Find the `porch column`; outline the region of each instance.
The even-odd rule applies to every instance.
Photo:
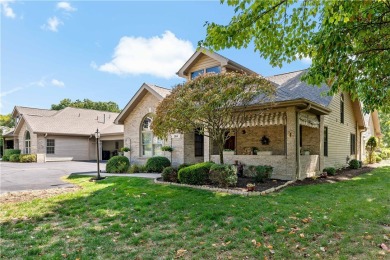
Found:
[[[297,118],[295,107],[288,107],[286,111],[286,121],[287,119],[286,126],[287,133],[286,144],[286,149],[287,147],[286,156],[286,178],[293,180],[296,178],[297,168],[297,137],[296,116]],[[299,141],[298,144],[299,146]]]
[[[319,159],[319,172],[317,173],[321,173],[324,167],[324,115],[321,115],[320,117],[319,134],[320,138],[319,139],[320,144]]]
[[[205,130],[204,143],[204,162],[206,162],[210,161],[210,138],[205,135],[209,133]]]

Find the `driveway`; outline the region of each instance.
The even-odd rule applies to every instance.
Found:
[[[73,185],[65,182],[60,179],[61,177],[70,175],[71,174],[80,173],[91,174],[96,173],[96,169],[97,167],[96,162],[81,162],[70,161],[66,162],[58,162],[36,163],[20,163],[0,162],[0,193],[4,193],[12,191],[33,190],[37,190],[55,188],[60,188],[73,187]],[[101,169],[105,169],[105,163],[101,163]]]
[[[33,163],[19,163],[1,162],[0,160],[0,194],[13,191],[34,190],[40,190],[54,188],[64,188],[75,186],[59,179],[64,176],[75,175],[85,175],[96,176],[97,170],[96,162],[79,162],[75,161],[59,162]],[[128,174],[113,174],[101,173],[101,176],[111,176],[134,177],[150,178],[153,179],[161,176],[161,174],[150,173]],[[100,165],[100,169],[104,172],[106,163],[102,162]]]

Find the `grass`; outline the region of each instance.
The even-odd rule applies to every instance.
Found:
[[[29,202],[3,204],[0,209],[1,230],[1,258],[40,259],[148,259],[181,257],[185,259],[240,259],[244,258],[253,259],[267,258],[282,259],[300,258],[375,259],[388,257],[389,254],[379,250],[378,245],[385,242],[390,232],[382,226],[390,224],[390,167],[384,167],[346,182],[308,186],[291,187],[272,195],[256,197],[245,197],[179,187],[156,185],[146,179],[119,177],[110,177],[98,183],[87,182],[90,177],[73,177],[68,181],[83,186],[82,190],[45,199],[37,199]]]

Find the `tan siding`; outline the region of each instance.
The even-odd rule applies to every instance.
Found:
[[[90,153],[89,149],[89,137],[80,137],[58,136],[52,136],[48,135],[45,140],[45,148],[46,146],[46,139],[55,139],[55,153],[45,155],[48,157],[71,157],[75,160],[87,160],[94,159],[89,157]]]
[[[358,140],[356,129],[356,120],[353,111],[352,102],[348,94],[344,93],[344,124],[340,123],[340,95],[335,95],[333,98],[329,107],[332,111],[330,114],[324,117],[324,126],[328,126],[328,156],[324,158],[325,167],[334,167],[339,168],[346,165],[346,160],[347,156],[351,158],[356,158],[356,155],[352,156],[350,154],[350,134],[352,133],[356,134],[356,139]]]
[[[206,55],[202,54],[198,60],[190,67],[188,69],[189,73],[188,76],[188,80],[192,79],[191,78],[191,72],[197,71],[199,70],[217,66],[221,66],[220,62],[217,61],[213,59]]]

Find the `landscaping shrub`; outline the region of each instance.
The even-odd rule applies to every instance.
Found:
[[[9,161],[9,159],[10,159],[8,155],[3,155],[2,160],[3,161]]]
[[[11,156],[10,154],[9,161],[14,162],[20,162],[20,155],[18,154],[12,154]]]
[[[7,149],[4,151],[4,155],[9,156],[11,156],[13,154],[21,154],[21,150],[17,149]]]
[[[325,172],[329,175],[335,175],[336,173],[336,169],[333,167],[327,167],[323,169],[323,172]]]
[[[210,176],[209,177],[212,183],[215,184],[220,187],[225,187],[234,186],[236,185],[238,180],[236,167],[232,165],[226,165],[222,164],[222,165],[217,164],[213,164],[210,169],[210,173],[209,171]]]
[[[148,159],[145,166],[146,166],[146,171],[149,172],[155,172],[160,173],[162,172],[164,168],[168,167],[172,164],[171,163],[168,158],[161,156],[156,156]]]
[[[376,155],[375,160],[376,163],[378,163],[382,161],[382,158],[378,155]]]
[[[380,157],[385,160],[390,158],[390,150],[384,149],[383,149],[380,154]]]
[[[165,167],[162,173],[162,177],[163,181],[172,182],[177,182],[178,180],[178,174],[176,169],[172,167]]]
[[[35,154],[23,154],[21,155],[20,156],[20,162],[25,163],[29,163],[38,161],[37,160],[37,155]]]
[[[106,172],[111,173],[125,173],[128,171],[130,164],[129,160],[127,157],[123,156],[112,156],[114,157],[110,158],[106,165]]]
[[[266,180],[264,179],[269,179],[271,176],[272,170],[273,172],[273,167],[271,166],[265,165],[255,166],[256,173],[255,180],[257,182],[263,182]]]
[[[245,177],[249,177],[252,178],[256,177],[257,173],[256,168],[256,166],[250,165],[246,167],[245,166],[243,174]]]
[[[357,169],[361,168],[361,165],[358,160],[354,159],[353,159],[349,161],[349,167],[352,169]]]
[[[180,182],[185,184],[200,185],[206,184],[210,181],[209,177],[209,173],[211,166],[215,163],[211,162],[203,162],[205,163],[200,163],[180,169],[178,173],[178,178]]]
[[[127,172],[130,173],[140,173],[140,166],[136,164],[132,164],[129,168]]]
[[[193,165],[194,164],[188,164],[184,163],[180,165],[179,164],[178,171],[182,169],[183,168]]]

